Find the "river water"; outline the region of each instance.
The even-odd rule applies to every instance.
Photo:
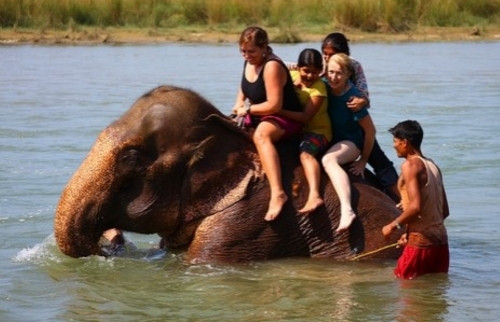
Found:
[[[370,88],[373,115],[379,142],[398,167],[401,162],[393,152],[388,128],[405,119],[416,119],[424,126],[423,152],[437,162],[443,170],[451,211],[447,224],[450,240],[451,264],[449,276],[425,276],[414,281],[399,281],[391,273],[396,262],[370,263],[361,262],[339,263],[327,260],[289,259],[234,265],[185,265],[178,254],[151,250],[158,237],[133,234],[126,235],[139,248],[128,252],[127,256],[108,259],[96,256],[79,259],[68,258],[58,250],[53,238],[53,217],[60,193],[89,150],[99,132],[123,113],[141,95],[159,84],[173,84],[195,89],[227,114],[234,101],[241,73],[242,59],[235,44],[205,45],[177,44],[148,45],[50,46],[13,45],[0,48],[0,321],[379,321],[489,321],[497,319],[500,309],[497,303],[500,296],[500,201],[500,147],[497,128],[500,120],[500,42],[456,43],[351,44],[351,54],[363,64]],[[304,47],[320,47],[317,43],[273,46],[276,53],[286,60],[293,61]]]

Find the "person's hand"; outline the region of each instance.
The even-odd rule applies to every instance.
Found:
[[[364,173],[366,166],[366,161],[361,160],[357,160],[351,164],[350,171],[353,174],[357,176],[361,176],[364,180]]]
[[[237,115],[238,108],[242,105],[238,104],[235,104],[231,110],[231,112],[233,115]]]
[[[232,114],[236,115],[236,118],[240,117],[244,117],[247,113],[245,104],[237,104],[233,107],[232,112]]]
[[[251,102],[247,99],[242,104],[238,106],[238,103],[236,106],[234,112],[237,116],[242,117],[246,116],[251,107]]]
[[[382,232],[383,236],[387,239],[392,233],[396,228],[391,222],[390,224],[386,225],[382,228]]]
[[[358,111],[365,106],[367,102],[365,98],[355,97],[357,96],[351,96],[348,102],[347,101],[347,106],[351,111],[356,112]]]
[[[401,235],[400,239],[398,241],[398,247],[404,247],[406,246],[408,242],[407,238],[407,234],[405,233],[402,235]]]
[[[233,113],[229,115],[230,120],[234,123],[239,124],[239,119],[241,118],[237,116],[237,115]]]
[[[235,114],[240,117],[244,117],[247,113],[245,105],[243,105],[241,106],[236,109],[236,113]]]

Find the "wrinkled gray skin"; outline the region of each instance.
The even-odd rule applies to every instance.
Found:
[[[190,262],[241,262],[291,256],[325,257],[345,260],[356,254],[372,251],[396,241],[398,236],[386,241],[381,234],[382,227],[398,215],[399,211],[391,199],[374,187],[363,183],[353,182],[353,204],[358,216],[348,231],[338,234],[334,232],[339,222],[339,201],[327,177],[323,174],[321,187],[326,204],[307,217],[298,214],[297,210],[305,203],[308,188],[299,161],[296,142],[279,144],[284,184],[290,198],[279,217],[272,222],[265,222],[264,217],[268,204],[269,188],[254,146],[247,134],[204,99],[192,91],[169,86],[161,86],[144,95],[120,118],[101,133],[87,157],[62,192],[55,216],[55,237],[62,252],[72,257],[79,257],[103,253],[97,243],[105,230],[112,228],[144,234],[160,234],[162,247],[185,250],[186,260]],[[365,257],[369,259],[397,258],[401,250],[393,248]]]

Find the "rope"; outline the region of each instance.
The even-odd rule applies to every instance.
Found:
[[[353,261],[366,256],[382,251],[393,247],[397,247],[399,245],[397,242],[389,245],[387,245],[373,251],[368,252],[363,254],[358,255],[351,258],[350,257],[350,261]]]
[[[245,117],[243,116],[238,116],[235,114],[230,114],[229,117],[230,118],[234,120],[235,119],[236,119],[237,125],[239,128],[243,128],[246,126],[244,125]]]
[[[244,125],[245,117],[241,116],[239,117],[238,118],[238,123],[237,121],[238,127],[243,128],[244,128]]]

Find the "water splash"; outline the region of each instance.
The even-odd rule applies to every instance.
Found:
[[[146,261],[145,262],[166,260],[168,254],[165,250],[154,248],[145,248],[147,249],[138,248],[131,240],[126,240],[125,244],[118,247],[112,247],[104,244],[102,248],[107,256],[92,256],[81,258],[87,262],[96,263],[105,263],[113,265],[113,258],[119,258]],[[43,242],[37,244],[32,247],[25,248],[19,251],[12,259],[16,263],[30,263],[42,266],[50,266],[54,264],[62,264],[66,262],[76,260],[62,254],[57,245],[54,234],[50,234]]]
[[[37,244],[31,248],[27,248],[23,249],[17,253],[12,260],[15,262],[22,263],[26,262],[38,264],[43,265],[52,262],[61,263],[61,257],[57,255],[57,247],[55,239],[54,234],[50,234],[42,243]]]

